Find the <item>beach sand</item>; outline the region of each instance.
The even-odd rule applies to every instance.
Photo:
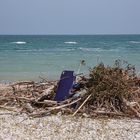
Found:
[[[106,118],[98,119],[85,118],[66,116],[62,116],[58,113],[57,115],[48,116],[41,118],[30,118],[25,114],[17,115],[14,113],[0,110],[0,139],[5,140],[47,140],[54,140],[58,139],[65,140],[86,140],[84,139],[91,140],[139,140],[140,138],[140,120],[132,119],[104,119]]]

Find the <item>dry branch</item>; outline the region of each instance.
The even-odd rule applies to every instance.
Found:
[[[71,106],[71,105],[76,103],[82,99],[80,98],[70,103],[66,104],[60,106],[47,108],[49,110],[37,113],[31,114],[28,116],[35,117],[41,117],[46,115],[53,111],[58,110],[60,110],[65,107]]]
[[[84,113],[92,116],[96,115],[115,116],[125,116],[130,117],[135,116],[140,118],[140,79],[136,75],[134,67],[130,65],[125,66],[121,67],[120,61],[116,61],[114,67],[107,66],[107,67],[103,64],[99,64],[90,70],[89,76],[85,77],[86,76],[79,78],[78,84],[82,86],[78,89],[74,90],[70,97],[64,101],[57,103],[54,99],[56,89],[55,82],[50,82],[42,78],[44,82],[24,81],[15,83],[10,85],[9,91],[3,93],[0,97],[0,102],[1,108],[8,110],[19,112],[14,109],[18,108],[33,117],[37,116],[41,116],[52,113],[55,113],[59,111],[66,113],[73,114],[73,116],[79,113],[79,114]],[[75,104],[78,109],[74,112],[73,104]],[[16,108],[9,108],[14,107]]]
[[[75,116],[76,114],[83,106],[88,100],[91,96],[91,93],[84,101],[81,105],[74,113],[72,116]]]
[[[78,98],[78,99],[71,102],[67,104],[62,105],[60,106],[47,108],[47,109],[52,110],[57,110],[71,105],[76,103],[82,99],[80,98]]]
[[[6,110],[14,112],[19,112],[15,109],[17,108],[8,107],[4,106],[0,106],[0,108]]]
[[[140,107],[139,110],[137,110],[133,107],[135,106],[131,104],[132,103],[128,101],[124,98],[123,97],[123,101],[127,107],[128,106],[136,115],[136,116],[140,118],[140,112],[137,111],[140,111]],[[136,106],[138,104],[137,102]]]

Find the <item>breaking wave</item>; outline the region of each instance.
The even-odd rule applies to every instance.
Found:
[[[120,50],[116,49],[107,49],[95,48],[84,48],[80,47],[79,49],[83,51],[89,51],[98,52],[109,51],[116,52]]]
[[[140,41],[128,41],[131,43],[136,44],[140,44]]]
[[[69,42],[63,42],[66,44],[77,44],[77,42],[71,41]]]
[[[17,44],[26,44],[26,42],[22,41],[18,41],[16,42],[12,42],[10,43]]]

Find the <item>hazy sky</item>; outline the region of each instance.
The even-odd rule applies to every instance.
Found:
[[[0,0],[0,34],[140,34],[140,0]]]

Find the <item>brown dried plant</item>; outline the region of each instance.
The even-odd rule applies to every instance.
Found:
[[[87,94],[92,94],[91,98],[88,100],[87,105],[92,105],[96,108],[95,109],[103,108],[109,111],[122,111],[124,110],[124,106],[123,99],[127,99],[128,101],[132,100],[132,90],[135,85],[135,84],[134,80],[136,75],[135,73],[135,69],[134,67],[130,65],[126,63],[124,64],[127,64],[125,67],[121,64],[123,62],[119,60],[116,60],[114,65],[113,67],[109,66],[106,66],[102,63],[90,70],[89,78],[87,83],[87,87],[88,91]]]

